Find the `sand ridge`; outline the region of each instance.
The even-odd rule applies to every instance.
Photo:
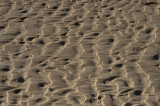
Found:
[[[160,14],[160,0],[0,0],[0,105],[3,106],[159,106],[160,98],[159,80],[160,68],[159,64],[160,48],[159,36],[160,32],[160,20],[159,22]]]

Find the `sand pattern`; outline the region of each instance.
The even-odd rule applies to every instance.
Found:
[[[160,58],[159,60],[160,52],[160,5],[159,0],[0,0],[0,106],[159,106],[160,104]]]

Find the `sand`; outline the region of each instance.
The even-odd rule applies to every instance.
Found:
[[[160,106],[160,51],[160,0],[0,0],[0,106]]]

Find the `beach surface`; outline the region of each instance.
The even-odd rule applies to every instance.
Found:
[[[160,106],[160,24],[160,0],[0,0],[0,106]]]

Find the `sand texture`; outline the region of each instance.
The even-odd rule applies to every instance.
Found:
[[[160,22],[160,0],[0,0],[0,106],[160,106]]]

